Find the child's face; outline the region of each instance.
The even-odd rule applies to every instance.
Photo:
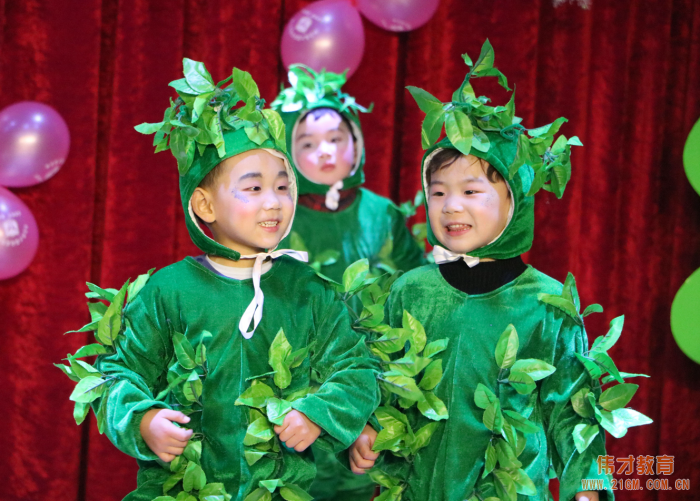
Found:
[[[316,119],[311,112],[297,125],[293,152],[296,165],[302,174],[311,181],[318,184],[331,185],[346,178],[351,172],[355,162],[355,148],[353,138],[347,125],[338,113],[333,110],[329,110]]]
[[[216,188],[209,192],[213,221],[205,220],[210,225],[215,241],[245,255],[276,247],[284,235],[291,221],[294,205],[289,187],[289,178],[283,160],[261,149],[255,149],[224,160],[224,170],[218,178]]]
[[[510,206],[509,189],[504,181],[493,183],[489,181],[477,157],[470,155],[460,157],[450,166],[437,171],[432,175],[429,190],[428,209],[431,228],[438,241],[451,251],[458,253],[468,253],[489,244],[502,232],[507,223]]]

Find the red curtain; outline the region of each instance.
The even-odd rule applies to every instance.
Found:
[[[609,453],[615,457],[668,455],[675,457],[675,473],[665,479],[690,479],[690,492],[647,490],[648,475],[638,475],[643,490],[618,493],[623,500],[695,500],[700,484],[700,388],[700,367],[680,352],[669,331],[670,304],[679,286],[700,264],[700,196],[691,189],[682,168],[682,149],[689,130],[700,114],[700,3],[696,0],[595,0],[589,11],[570,3],[554,9],[550,0],[443,0],[434,18],[424,27],[406,34],[389,33],[365,21],[366,49],[362,65],[346,86],[361,104],[375,103],[374,113],[363,117],[367,149],[367,187],[400,202],[413,196],[419,187],[420,123],[422,116],[404,86],[417,85],[446,100],[462,80],[466,68],[459,54],[477,55],[484,38],[490,39],[497,53],[496,64],[517,87],[517,113],[529,127],[545,124],[564,114],[570,120],[562,132],[580,137],[586,147],[575,149],[573,179],[562,201],[546,193],[538,195],[536,239],[527,261],[561,281],[570,270],[577,278],[584,303],[602,302],[606,310],[587,321],[590,338],[604,333],[609,319],[626,313],[625,333],[612,353],[622,371],[650,373],[631,405],[655,419],[654,425],[632,429],[624,439],[610,440]],[[269,102],[286,79],[279,57],[280,34],[287,19],[310,2],[303,0],[82,0],[78,1],[0,0],[0,108],[21,100],[38,100],[54,106],[68,122],[72,140],[70,158],[57,176],[40,186],[14,190],[36,215],[41,232],[40,250],[29,270],[0,285],[0,500],[118,500],[135,487],[135,461],[119,453],[95,428],[94,419],[79,428],[74,424],[69,396],[73,385],[51,365],[87,341],[82,334],[61,335],[86,323],[85,281],[114,287],[152,267],[162,267],[197,251],[189,241],[179,204],[176,169],[169,153],[153,156],[150,140],[132,130],[136,123],[159,120],[167,103],[167,82],[180,77],[182,56],[204,61],[216,79],[223,79],[234,66],[250,70]],[[508,96],[489,81],[476,81],[475,88],[502,104]]]

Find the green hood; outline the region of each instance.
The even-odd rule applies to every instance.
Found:
[[[300,64],[290,65],[290,70],[288,75],[291,86],[281,91],[270,107],[280,112],[286,128],[286,144],[292,158],[294,158],[294,137],[299,123],[309,111],[321,108],[327,108],[335,110],[349,121],[355,140],[355,164],[349,176],[344,179],[342,190],[361,186],[364,182],[364,172],[365,156],[364,139],[358,113],[372,111],[357,104],[353,97],[342,92],[341,87],[346,81],[346,75],[323,71],[318,73],[310,68]],[[299,194],[326,194],[331,186],[314,183],[307,179],[296,167],[299,186]]]
[[[554,136],[566,119],[560,118],[548,125],[534,129],[527,129],[520,124],[521,119],[515,116],[514,94],[505,106],[489,106],[490,99],[484,96],[476,97],[470,82],[472,78],[490,76],[497,77],[500,85],[509,90],[507,78],[494,66],[494,51],[487,39],[475,64],[466,53],[462,56],[470,70],[450,102],[443,102],[424,90],[414,87],[407,87],[420,108],[426,115],[422,128],[422,142],[425,152],[421,165],[422,180],[427,214],[428,190],[426,183],[426,169],[432,156],[441,149],[455,149],[466,155],[473,155],[488,162],[505,178],[512,195],[512,213],[506,228],[496,240],[483,247],[470,252],[470,256],[483,258],[506,259],[518,256],[531,248],[534,234],[534,194],[541,189],[552,192],[560,199],[563,195],[565,187],[571,176],[570,145],[582,145],[577,137],[567,138],[561,134],[555,141]],[[428,223],[428,240],[433,245],[445,245],[437,240]],[[447,137],[438,142],[444,125]]]
[[[170,150],[177,161],[180,178],[180,193],[188,231],[195,245],[204,252],[236,260],[240,258],[239,253],[218,243],[206,235],[198,223],[190,204],[191,195],[207,174],[223,160],[254,149],[263,149],[283,159],[290,178],[290,191],[296,207],[298,189],[294,170],[286,148],[284,123],[276,111],[264,108],[264,100],[260,98],[258,87],[249,73],[235,68],[230,77],[215,85],[203,63],[184,58],[183,63],[185,77],[168,84],[178,91],[178,97],[165,111],[163,122],[156,123],[144,123],[134,127],[138,132],[155,135],[153,143],[157,152]],[[283,238],[291,231],[291,221]],[[240,103],[244,105],[235,108]]]

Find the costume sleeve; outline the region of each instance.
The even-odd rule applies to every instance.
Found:
[[[173,351],[167,324],[160,308],[147,286],[128,306],[125,311],[126,328],[123,336],[118,337],[116,353],[100,360],[98,368],[106,376],[116,379],[106,399],[102,399],[99,405],[106,405],[106,434],[118,449],[129,455],[142,460],[154,460],[158,458],[146,444],[140,433],[140,423],[144,413],[152,408],[171,408],[166,403],[154,400],[156,386],[167,370],[167,361],[171,358]]]
[[[406,220],[396,207],[391,206],[388,210],[391,221],[391,229],[393,241],[392,259],[398,270],[408,271],[422,265],[427,263],[423,252],[414,239],[407,225]]]
[[[312,339],[316,342],[311,359],[311,366],[320,376],[321,385],[318,391],[294,402],[291,406],[301,412],[327,432],[326,443],[336,452],[349,447],[357,438],[379,403],[380,394],[376,378],[379,368],[378,362],[372,358],[365,344],[365,340],[351,328],[349,315],[343,303],[336,299],[334,292],[327,288],[324,294],[312,298],[317,329]]]
[[[605,442],[605,430],[599,425],[599,433],[582,454],[578,452],[575,446],[572,433],[575,426],[582,423],[593,424],[593,422],[585,419],[576,414],[570,400],[572,395],[585,387],[594,388],[594,384],[584,367],[575,356],[575,353],[584,354],[588,347],[588,341],[584,328],[567,315],[558,333],[552,364],[556,367],[556,371],[541,382],[540,397],[544,413],[544,425],[551,461],[560,483],[560,499],[564,501],[573,500],[576,493],[587,489],[582,488],[582,479],[602,480],[605,490],[600,492],[601,499],[614,500],[610,477],[604,473],[598,473],[597,457],[606,455]],[[554,314],[566,315],[558,311]],[[601,392],[597,389],[596,394]]]

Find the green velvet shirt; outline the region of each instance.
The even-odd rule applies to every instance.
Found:
[[[548,500],[548,466],[552,464],[560,481],[560,499],[569,501],[581,488],[581,479],[604,479],[609,490],[609,478],[597,473],[597,456],[605,454],[604,430],[597,436],[582,455],[576,451],[571,430],[583,420],[573,410],[569,398],[582,387],[590,384],[590,378],[574,355],[589,348],[585,330],[577,321],[562,311],[538,300],[538,293],[561,294],[562,284],[530,267],[514,280],[488,293],[468,295],[450,286],[442,276],[437,265],[427,265],[407,273],[394,284],[387,306],[391,326],[400,327],[404,308],[425,326],[428,342],[446,338],[450,342],[442,355],[444,375],[434,392],[447,406],[450,418],[440,424],[427,447],[420,450],[412,464],[384,452],[383,468],[406,477],[408,486],[401,500],[408,501],[463,501],[477,489],[482,499],[496,495],[494,486],[480,480],[484,465],[484,455],[492,433],[482,423],[483,411],[474,404],[474,393],[478,383],[482,383],[499,396],[502,408],[516,410],[542,429],[539,433],[527,434],[527,445],[519,458],[523,468],[535,484],[538,492],[536,497],[518,495],[518,499]],[[520,341],[519,359],[537,358],[557,367],[553,374],[537,383],[537,389],[529,395],[520,395],[510,385],[496,384],[500,373],[494,357],[497,340],[509,324],[515,325]],[[413,407],[408,413],[416,429],[430,422]],[[608,500],[613,501],[612,491],[608,490]]]
[[[318,391],[294,402],[293,406],[321,427],[324,431],[317,441],[335,452],[351,445],[378,404],[379,395],[376,381],[377,363],[369,355],[362,338],[351,329],[348,313],[331,288],[305,264],[284,255],[274,261],[272,268],[262,276],[261,287],[265,295],[263,318],[251,340],[243,339],[238,328],[239,319],[253,296],[252,280],[235,280],[215,274],[189,257],[156,273],[125,312],[128,327],[115,355],[102,359],[99,368],[105,375],[118,378],[107,399],[107,436],[122,451],[136,458],[139,464],[138,488],[125,499],[149,501],[162,494],[162,484],[170,474],[157,463],[155,454],[148,448],[139,432],[140,419],[147,410],[156,407],[177,409],[171,396],[164,402],[154,401],[154,395],[167,386],[166,373],[173,354],[172,331],[182,332],[193,344],[205,329],[213,335],[207,342],[208,372],[203,382],[203,412],[193,414],[188,426],[203,434],[202,466],[209,482],[222,482],[234,499],[241,500],[274,472],[274,462],[266,457],[249,467],[244,458],[243,441],[248,423],[248,408],[234,405],[235,400],[251,384],[246,378],[269,372],[268,349],[278,330],[282,327],[294,350],[316,342],[311,355],[296,371],[292,384],[283,391],[283,397],[311,384],[311,376],[322,383]],[[300,453],[284,449],[282,473],[277,476],[307,490],[316,474],[311,450]],[[176,496],[179,486],[169,493]]]

